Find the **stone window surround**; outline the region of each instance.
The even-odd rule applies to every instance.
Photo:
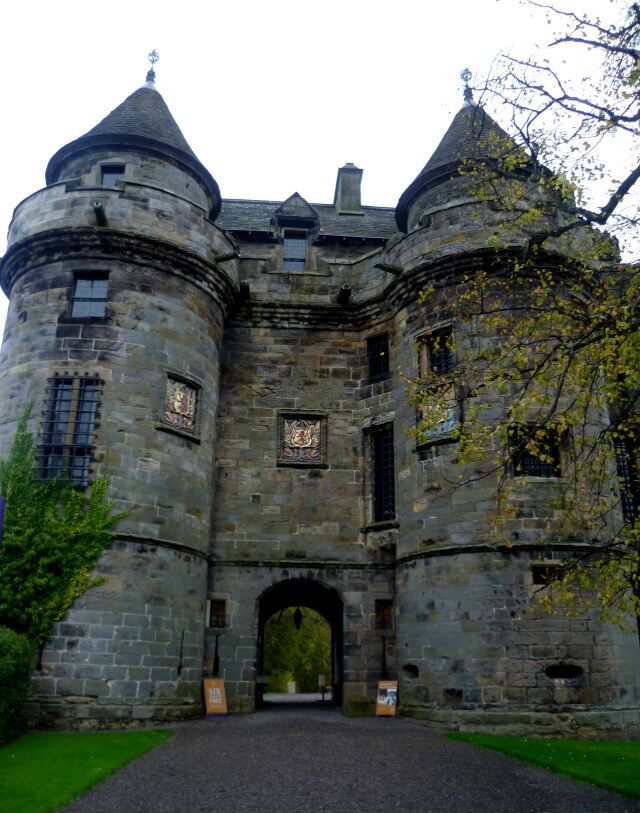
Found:
[[[527,451],[521,442],[514,442],[515,433],[524,430],[529,434],[538,426],[534,423],[523,423],[518,425],[514,423],[509,432],[509,468],[512,477],[541,480],[560,480],[562,472],[562,447],[567,435],[559,435],[554,426],[539,427],[549,436],[547,440],[542,439],[542,442],[547,443],[549,456],[553,459],[549,461],[542,461],[538,457]],[[551,437],[554,432],[556,437]]]
[[[282,229],[282,267],[284,271],[303,272],[307,269],[309,257],[308,246],[308,230],[301,228],[292,228],[288,227]],[[301,250],[304,245],[304,258]]]
[[[368,381],[373,382],[384,380],[390,377],[390,350],[389,333],[385,331],[371,336],[367,338],[367,371]]]
[[[108,161],[100,162],[96,168],[96,185],[100,186],[104,186],[108,188],[117,188],[117,180],[124,180],[127,176],[127,162],[116,158],[110,159]],[[104,182],[108,179],[114,182]]]
[[[415,337],[415,343],[417,350],[417,362],[419,379],[423,388],[432,391],[448,389],[452,390],[449,400],[452,408],[447,409],[448,420],[444,421],[453,425],[449,428],[445,427],[446,431],[435,433],[430,437],[421,439],[418,435],[417,451],[439,444],[453,442],[457,439],[452,434],[462,420],[462,410],[460,400],[451,383],[453,369],[455,368],[455,357],[452,351],[448,356],[446,364],[447,369],[441,373],[431,369],[431,356],[434,340],[446,340],[453,335],[453,325],[451,321],[444,321],[434,325],[427,330],[422,332]],[[416,404],[416,425],[420,422],[422,416],[420,410],[419,404]]]
[[[441,379],[451,373],[455,366],[455,359],[453,351],[446,346],[453,336],[453,325],[445,322],[421,333],[416,339],[416,343],[418,351],[418,369],[421,380],[429,378]],[[446,368],[440,371],[432,363],[434,352],[440,360],[439,364]]]
[[[106,309],[106,304],[108,300],[108,288],[109,272],[102,270],[79,270],[73,272],[73,283],[71,289],[70,301],[68,319],[75,321],[101,321],[107,318]],[[90,287],[90,296],[82,297],[78,295],[78,283],[83,281],[94,282],[105,282],[104,297],[100,296],[94,296],[93,286]],[[76,314],[76,308],[83,302],[92,304],[102,303],[101,314]]]
[[[88,486],[95,449],[94,437],[100,415],[99,410],[104,382],[98,374],[55,373],[48,380],[44,418],[38,440],[37,458],[41,479],[45,480],[54,479],[64,473],[70,482],[80,487]]]
[[[365,503],[369,505],[369,520],[365,527],[370,528],[395,526],[397,519],[395,500],[396,491],[395,474],[395,459],[394,426],[393,421],[380,421],[366,428],[365,461],[369,476],[365,478],[368,492],[365,496]],[[376,459],[376,445],[378,449],[378,459],[382,455],[384,460]],[[389,454],[389,444],[391,449]]]

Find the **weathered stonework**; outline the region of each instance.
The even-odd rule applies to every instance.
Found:
[[[309,205],[299,194],[282,203],[220,199],[216,182],[194,156],[154,87],[146,85],[90,132],[55,153],[44,187],[17,207],[0,273],[10,305],[0,363],[3,404],[0,444],[5,451],[28,400],[35,401],[34,432],[50,377],[88,373],[104,380],[91,469],[109,475],[117,506],[130,511],[96,569],[107,581],[84,596],[54,628],[35,679],[30,714],[41,726],[92,728],[189,718],[202,714],[200,680],[219,668],[232,712],[253,711],[261,699],[263,631],[269,616],[288,606],[308,606],[321,612],[332,626],[333,694],[348,714],[369,713],[383,669],[400,681],[400,712],[446,727],[637,736],[640,669],[637,640],[591,618],[540,618],[534,611],[532,577],[550,484],[542,481],[528,489],[507,546],[494,530],[495,483],[489,477],[449,494],[441,485],[456,463],[456,444],[444,435],[420,446],[406,431],[417,420],[398,370],[416,371],[418,339],[446,324],[448,297],[459,295],[461,275],[485,267],[487,235],[500,228],[502,215],[487,207],[481,217],[461,177],[450,179],[454,150],[462,145],[463,108],[433,158],[394,209],[361,206],[359,169],[349,164],[339,170],[334,204]],[[109,284],[103,317],[73,318],[74,282],[78,274],[97,274]],[[374,436],[390,426],[392,509],[379,516]],[[388,364],[371,377],[366,340],[386,336]],[[394,602],[394,629],[376,629],[376,602]],[[224,627],[209,626],[206,609],[208,601],[224,602]],[[517,249],[522,236],[505,231],[505,256]],[[418,295],[432,282],[439,291],[426,307]],[[102,167],[119,170],[111,186],[103,185]]]

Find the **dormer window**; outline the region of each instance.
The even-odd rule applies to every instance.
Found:
[[[293,194],[275,210],[273,221],[274,229],[281,247],[280,250],[281,266],[284,271],[304,272],[314,270],[314,262],[313,253],[309,253],[309,247],[313,242],[313,238],[319,227],[317,212],[297,193]]]
[[[283,236],[283,270],[302,271],[305,269],[307,254],[307,234],[306,230],[299,230],[285,229]]]
[[[118,180],[122,180],[124,178],[125,170],[125,165],[121,164],[112,164],[108,165],[102,165],[101,170],[100,185],[108,187],[115,187]]]

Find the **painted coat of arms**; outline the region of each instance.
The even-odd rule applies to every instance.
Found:
[[[184,432],[193,433],[195,426],[197,389],[181,381],[169,378],[167,384],[167,390],[163,421],[166,425]]]
[[[299,463],[312,463],[321,462],[322,458],[321,429],[321,423],[320,419],[309,418],[283,417],[281,458],[282,462]]]

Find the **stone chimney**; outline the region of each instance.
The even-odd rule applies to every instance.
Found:
[[[338,170],[334,199],[334,206],[339,214],[363,214],[361,206],[361,182],[363,171],[357,167],[352,163],[348,163]]]

